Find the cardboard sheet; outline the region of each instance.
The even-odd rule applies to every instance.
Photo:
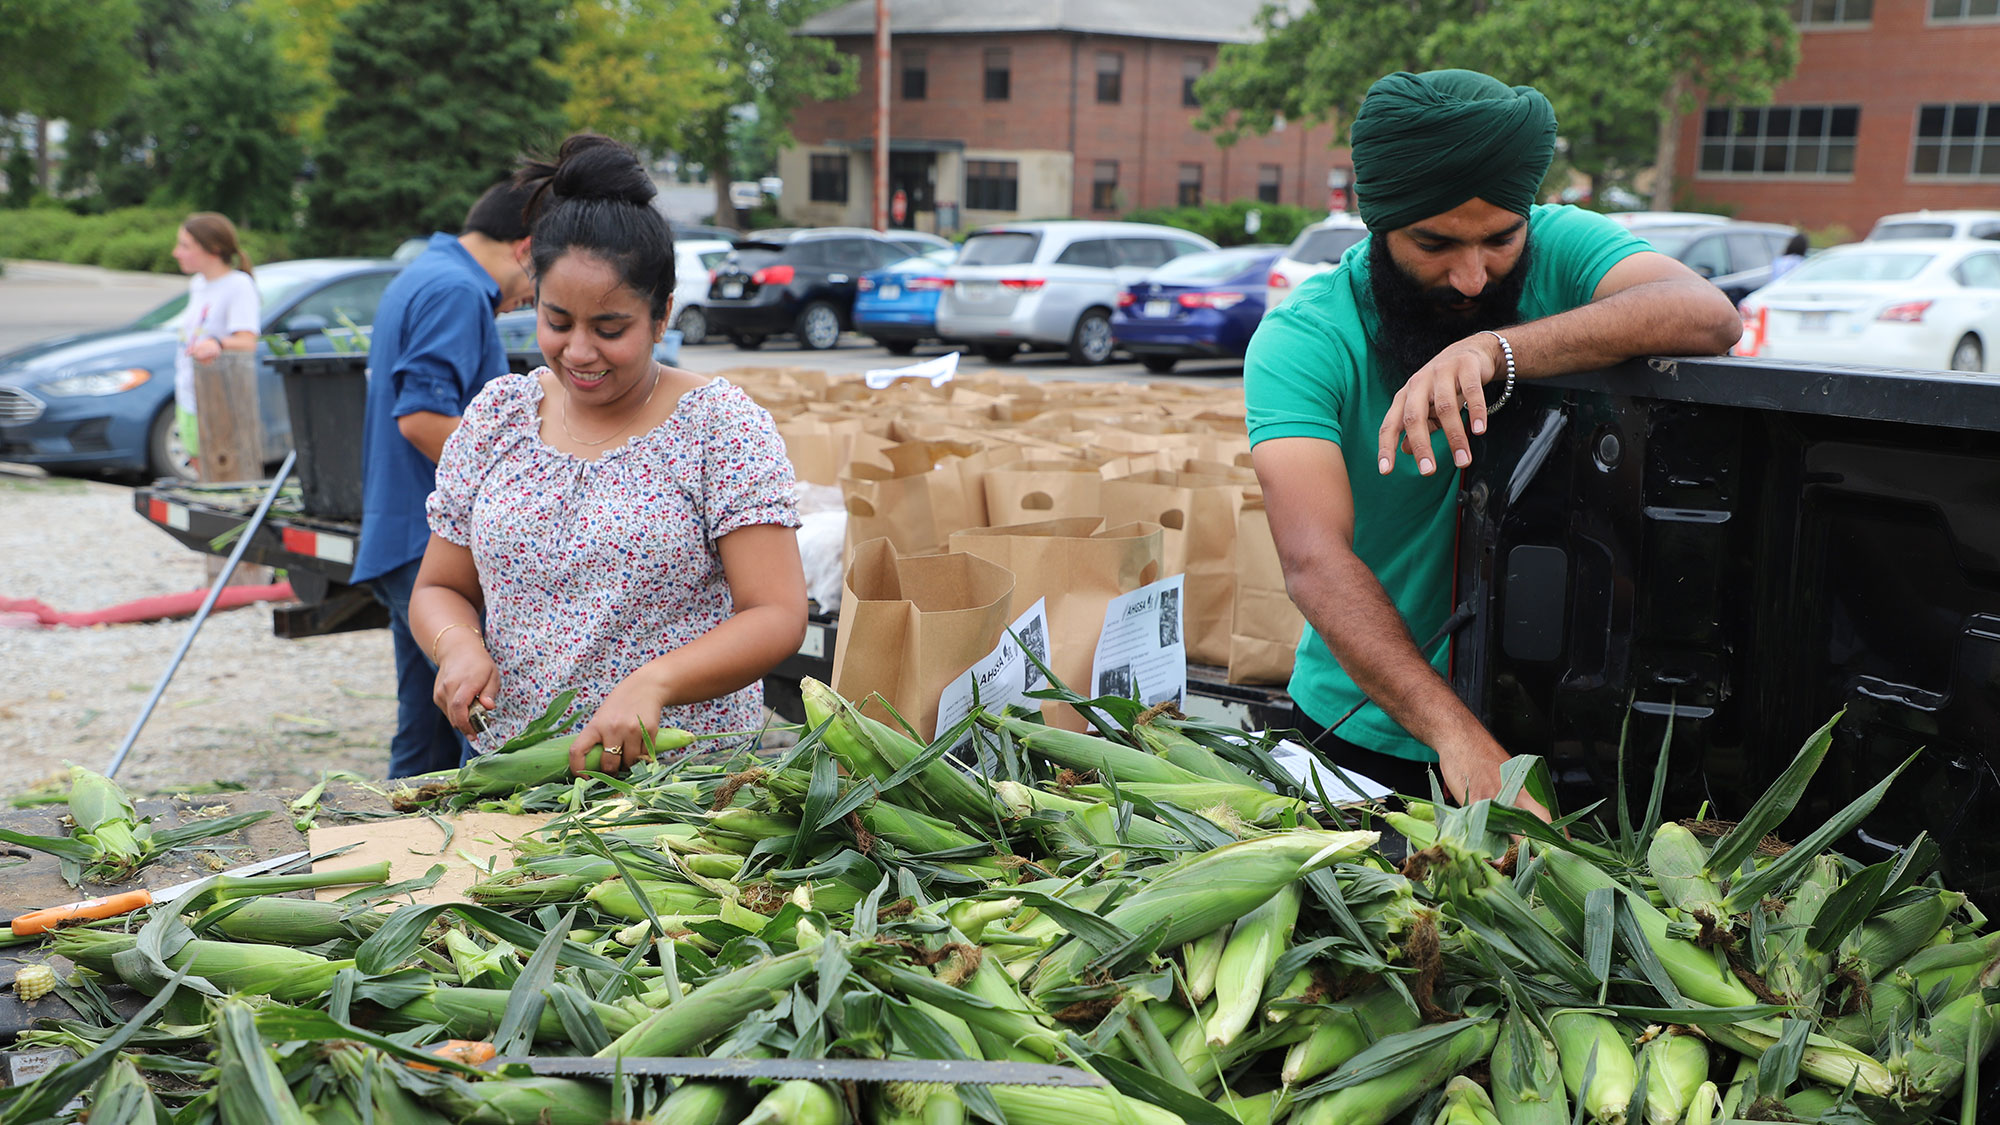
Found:
[[[489,860],[495,873],[513,867],[512,841],[528,835],[552,819],[553,814],[514,815],[488,812],[470,812],[440,817],[455,829],[448,845],[436,820],[423,816],[314,829],[308,836],[314,853],[352,844],[359,845],[342,855],[315,864],[315,870],[328,870],[384,861],[391,863],[390,883],[422,877],[433,865],[443,863],[447,871],[433,887],[410,896],[412,901],[423,904],[465,901],[467,888],[486,877]],[[317,893],[321,899],[339,898],[354,887],[326,888]]]

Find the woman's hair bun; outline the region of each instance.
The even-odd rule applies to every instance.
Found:
[[[621,142],[597,133],[577,133],[566,139],[558,152],[548,190],[558,199],[619,201],[642,206],[650,204],[658,191],[633,150]]]

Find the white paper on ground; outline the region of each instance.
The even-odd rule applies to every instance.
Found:
[[[1135,688],[1141,701],[1149,706],[1164,701],[1183,702],[1187,686],[1187,663],[1182,612],[1185,575],[1179,573],[1110,600],[1094,655],[1091,681],[1086,696],[1133,696]]]
[[[1049,658],[1047,639],[1049,635],[1045,599],[1039,600],[1015,621],[994,649],[941,691],[936,731],[944,733],[970,713],[975,703],[975,683],[978,706],[996,714],[1011,703],[1030,708],[1040,705],[1024,693],[1043,684],[1041,673],[1022,651],[1024,646],[1046,665]],[[970,732],[951,751],[958,755],[971,741]]]
[[[1270,749],[1272,759],[1298,782],[1315,801],[1323,790],[1327,799],[1337,804],[1381,798],[1389,794],[1390,788],[1354,771],[1343,769],[1338,773],[1324,765],[1308,747],[1287,738]],[[1355,785],[1351,786],[1341,781],[1341,773]],[[1308,775],[1315,775],[1317,780],[1310,779]]]
[[[961,353],[954,351],[938,357],[905,367],[889,369],[871,369],[863,373],[864,383],[871,389],[884,390],[898,380],[908,378],[927,379],[934,386],[940,386],[954,379]]]

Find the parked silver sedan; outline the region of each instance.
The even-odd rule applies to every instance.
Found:
[[[1110,320],[1121,291],[1157,267],[1180,256],[1217,248],[1209,240],[1182,229],[1146,224],[1068,220],[1000,224],[973,231],[947,275],[937,308],[937,333],[949,343],[968,347],[991,360],[1002,363],[1022,350],[1065,350],[1072,364],[1097,365],[1110,360],[1114,347]]]

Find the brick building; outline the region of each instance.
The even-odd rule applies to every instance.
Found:
[[[1223,148],[1194,126],[1193,81],[1214,64],[1219,44],[1250,41],[1261,0],[892,0],[890,191],[903,190],[909,205],[903,225],[940,232],[1011,219],[1059,217],[1114,218],[1133,208],[1243,199],[1326,207],[1329,170],[1348,161],[1330,125],[1285,128]],[[785,220],[814,225],[871,225],[876,80],[873,0],[858,0],[809,20],[800,33],[826,37],[861,62],[859,88],[849,99],[803,105],[791,124],[797,143],[780,156]]]
[[[1684,121],[1677,164],[1678,187],[1695,206],[1730,206],[1738,218],[1789,223],[1812,229],[1840,226],[1861,238],[1882,214],[1921,209],[2000,208],[2000,0],[1800,0],[1801,58],[1796,75],[1777,89],[1769,106],[1704,106]]]

